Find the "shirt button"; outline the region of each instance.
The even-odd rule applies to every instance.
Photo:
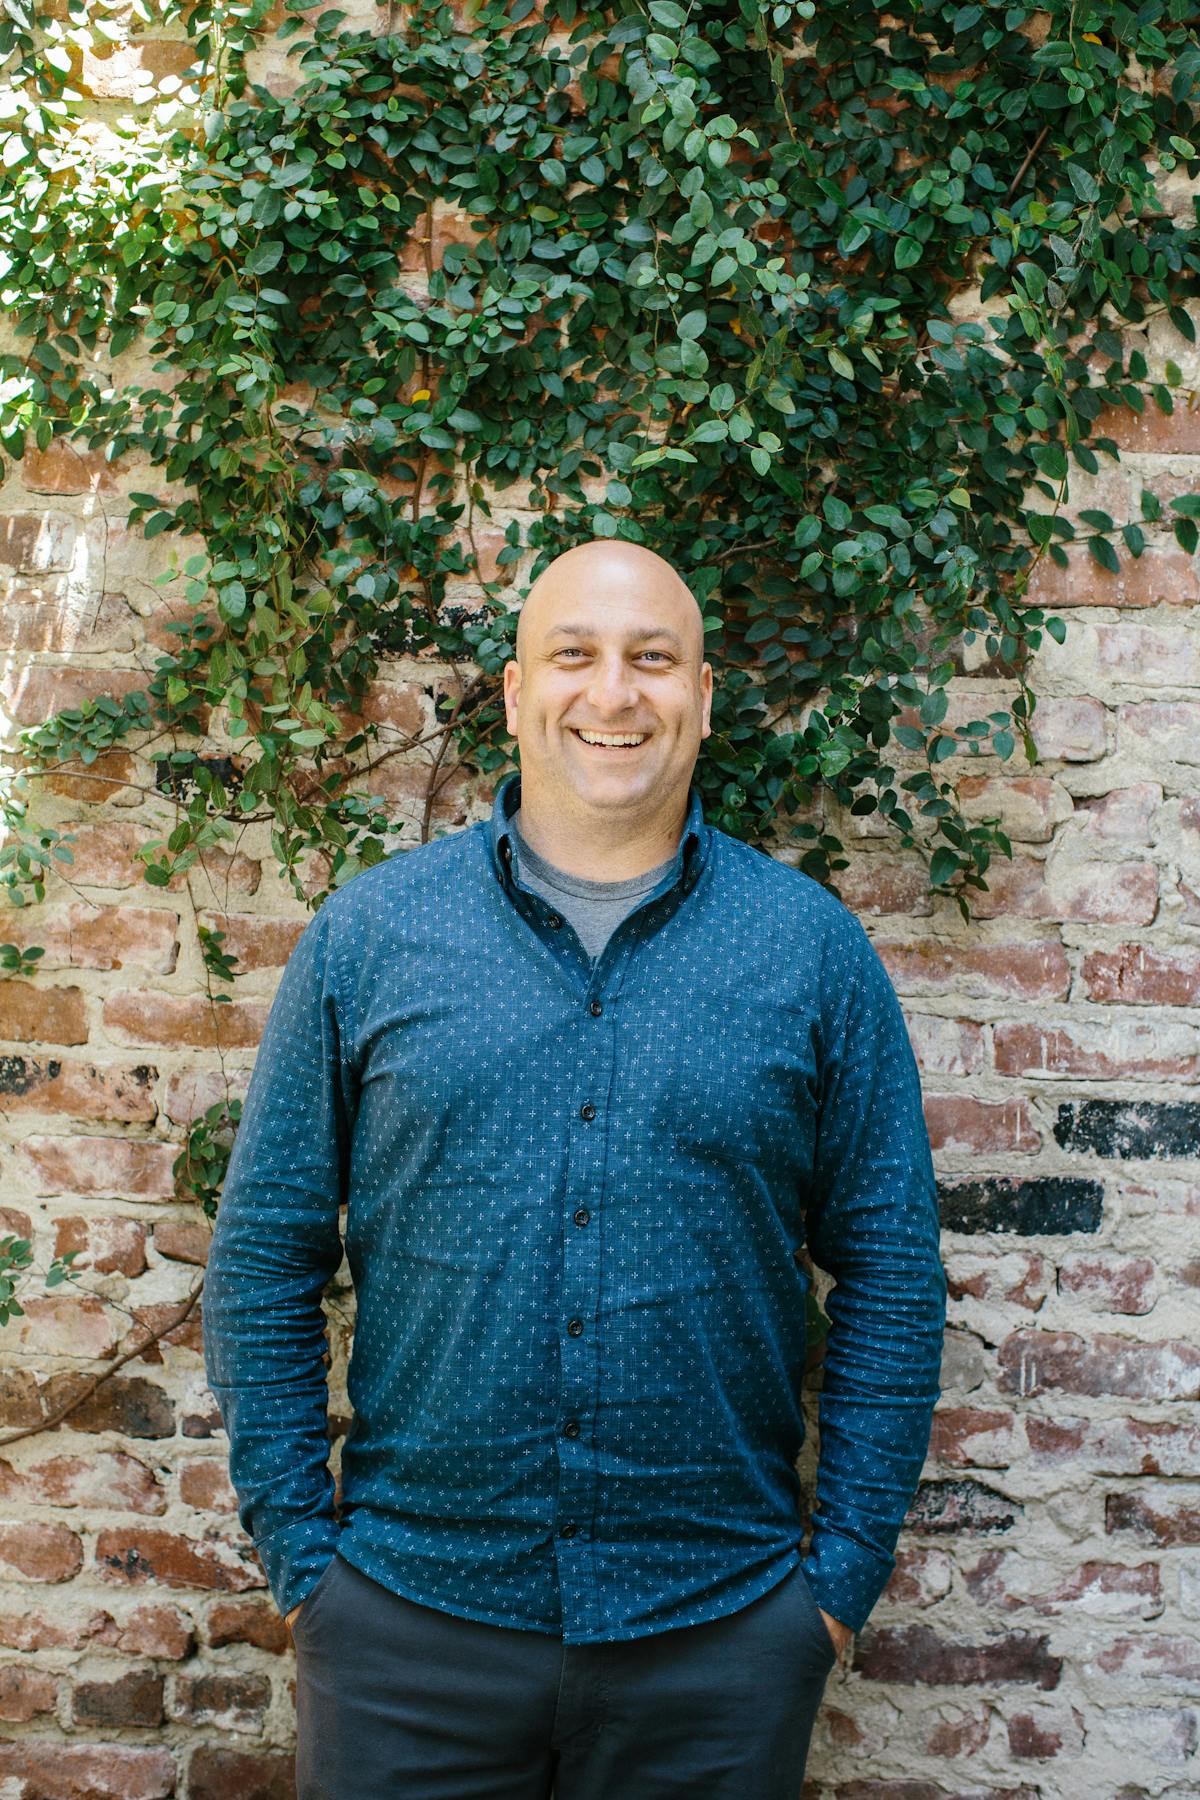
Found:
[[[567,1330],[569,1334],[576,1337],[582,1334],[584,1328],[582,1320],[578,1318],[574,1318],[568,1322]]]
[[[547,923],[550,928],[557,929],[561,927],[563,923],[562,918],[556,913],[550,913],[547,918]]]
[[[569,1438],[573,1438],[578,1437],[580,1430],[580,1426],[578,1422],[574,1420],[569,1420],[564,1427],[564,1435]]]
[[[577,1526],[573,1523],[566,1523],[560,1527],[559,1536],[565,1538],[571,1538],[576,1534]]]
[[[596,1115],[596,1108],[591,1102],[583,1104],[580,1108],[580,1117],[586,1121],[590,1121],[594,1119]]]
[[[581,1227],[586,1225],[589,1221],[590,1217],[590,1213],[588,1209],[581,1207],[575,1211],[573,1217],[576,1224]]]
[[[593,1000],[590,1004],[589,1010],[593,1017],[597,1017],[601,1016],[603,1009],[602,1003],[597,1000]]]

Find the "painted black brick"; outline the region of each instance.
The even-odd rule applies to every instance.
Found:
[[[1059,1145],[1071,1151],[1092,1152],[1105,1157],[1150,1159],[1200,1156],[1200,1102],[1117,1101],[1090,1099],[1060,1104],[1053,1131]]]
[[[1048,1177],[1023,1180],[998,1177],[977,1181],[939,1183],[938,1196],[942,1229],[967,1233],[1010,1233],[1028,1236],[1099,1231],[1103,1201],[1102,1183],[1090,1178]]]

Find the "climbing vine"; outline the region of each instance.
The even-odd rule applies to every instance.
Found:
[[[141,29],[182,22],[196,58],[118,123],[94,118],[80,77],[88,56],[123,29],[105,5],[9,0],[0,38],[9,83],[0,179],[0,294],[20,348],[0,358],[0,448],[11,459],[63,437],[94,452],[148,461],[157,479],[131,495],[128,523],[180,546],[161,583],[175,641],[138,690],[66,710],[21,736],[6,774],[0,880],[16,906],[42,900],[49,871],[69,878],[71,833],[37,822],[38,779],[129,746],[155,774],[145,796],[144,881],[159,888],[264,825],[280,869],[308,905],[438,823],[438,797],[462,770],[496,777],[515,764],[499,694],[523,580],[579,539],[617,535],[654,547],[678,568],[701,604],[717,692],[696,776],[712,823],[751,842],[795,847],[802,868],[825,883],[848,865],[836,818],[876,814],[965,918],[995,854],[1012,855],[999,819],[968,820],[955,781],[982,753],[1034,763],[1032,656],[1066,627],[1028,596],[1034,567],[1075,555],[1108,572],[1165,540],[1196,552],[1200,497],[1142,498],[1135,519],[1071,505],[1076,486],[1119,460],[1111,409],[1170,411],[1189,390],[1176,360],[1196,339],[1188,304],[1200,291],[1200,237],[1195,202],[1200,53],[1190,0],[1053,4],[680,0],[407,6],[354,29],[343,12],[247,0],[133,7]],[[226,1104],[192,1130],[178,1173],[211,1212],[237,1112]],[[371,710],[376,677],[399,661],[423,699],[420,722],[403,730]],[[403,818],[372,778],[396,758],[422,774],[415,817]],[[950,682],[972,667],[995,709],[954,723]],[[210,931],[199,942],[214,1001],[237,963]],[[265,82],[255,58],[287,47],[290,83]],[[8,971],[36,952],[2,945]]]

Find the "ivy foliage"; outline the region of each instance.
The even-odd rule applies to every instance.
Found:
[[[648,543],[678,567],[702,606],[717,695],[697,775],[712,822],[749,841],[799,840],[804,870],[826,882],[847,865],[840,839],[820,821],[823,796],[860,816],[878,812],[965,916],[995,852],[1012,855],[998,819],[968,821],[954,789],[964,758],[1035,759],[1030,656],[1064,624],[1027,600],[1030,572],[1077,540],[1105,571],[1171,535],[1194,552],[1200,499],[1143,500],[1137,520],[1066,510],[1067,483],[1119,460],[1110,408],[1172,410],[1181,370],[1149,365],[1150,322],[1191,344],[1200,262],[1194,183],[1200,56],[1189,0],[1053,4],[677,0],[420,5],[349,30],[345,13],[249,0],[138,13],[144,26],[181,17],[197,53],[193,70],[97,138],[78,79],[82,57],[118,29],[103,6],[10,0],[0,34],[10,84],[0,186],[0,292],[22,349],[0,359],[0,445],[11,458],[64,434],[94,450],[149,458],[162,482],[133,496],[132,523],[202,543],[172,578],[187,612],[145,690],[62,713],[25,736],[8,792],[0,875],[13,901],[43,897],[45,869],[70,858],[69,836],[30,824],[30,781],[61,762],[91,763],[114,744],[164,745],[158,788],[175,821],[143,850],[146,881],[160,886],[257,819],[299,896],[311,894],[310,858],[322,858],[329,891],[386,854],[402,822],[371,788],[371,772],[389,757],[426,758],[422,837],[432,832],[437,793],[460,765],[497,774],[513,764],[498,680],[515,638],[511,569],[597,535]],[[373,678],[399,655],[433,671],[436,703],[425,728],[405,734],[361,714]],[[996,711],[953,723],[949,682],[969,665],[991,678]],[[248,53],[287,44],[295,91],[271,92]],[[153,359],[155,380],[106,379],[101,364],[136,348]],[[500,519],[499,579],[482,580],[476,533]],[[232,973],[217,944],[204,945],[211,974]]]

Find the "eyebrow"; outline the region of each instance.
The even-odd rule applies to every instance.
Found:
[[[627,644],[647,641],[651,639],[663,639],[679,650],[683,648],[682,639],[673,630],[663,627],[658,627],[629,633],[626,638]],[[554,627],[547,633],[548,637],[563,635],[579,637],[596,636],[596,627],[578,624],[563,624]]]

